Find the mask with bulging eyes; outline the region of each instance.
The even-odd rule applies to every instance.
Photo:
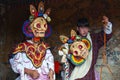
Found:
[[[75,41],[72,45],[71,43],[70,50],[71,52],[74,56],[79,57],[86,59],[88,55],[88,50],[85,44],[86,43],[84,43],[81,41]]]
[[[32,22],[30,26],[31,26],[31,29],[35,37],[45,37],[45,33],[47,29],[47,22],[46,21],[43,17],[39,17],[37,18]]]

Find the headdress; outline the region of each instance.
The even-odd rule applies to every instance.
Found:
[[[86,38],[82,38],[78,36],[74,30],[71,30],[71,37],[70,38],[66,36],[62,35],[60,35],[60,39],[65,45],[66,43],[70,46],[68,48],[70,49],[67,51],[69,55],[70,54],[68,57],[73,64],[76,65],[82,65],[85,61],[89,53],[88,50],[89,52],[91,48],[91,44],[90,41]],[[65,48],[64,50],[65,47],[63,47],[63,52],[65,52]]]
[[[26,36],[31,38],[34,37],[33,32],[32,34],[31,27],[30,26],[33,21],[37,18],[39,17],[43,17],[47,22],[50,22],[51,21],[51,17],[50,19],[49,15],[51,11],[51,10],[49,7],[44,13],[44,3],[41,1],[38,6],[38,10],[36,10],[36,8],[32,5],[30,5],[30,11],[31,15],[29,16],[29,20],[26,20],[24,23],[22,28],[23,32]],[[52,30],[50,25],[48,24],[47,23],[48,27],[47,30],[45,34],[45,38],[46,37],[50,36]]]

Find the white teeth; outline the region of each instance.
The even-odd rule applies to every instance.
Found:
[[[39,33],[42,34],[46,32],[37,32],[36,30],[36,33]]]
[[[40,32],[40,34],[44,34],[44,32]]]

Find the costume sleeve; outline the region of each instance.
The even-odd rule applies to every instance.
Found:
[[[46,53],[45,60],[46,60],[48,68],[53,70],[54,72],[54,59],[52,54],[49,48],[48,50],[47,48]]]
[[[107,25],[104,29],[104,32],[107,34],[111,34],[112,32],[112,23],[110,22],[109,21]]]
[[[22,53],[17,53],[14,57],[10,59],[10,63],[12,68],[15,73],[19,73],[21,78],[21,80],[24,80],[24,67],[22,63],[23,62],[22,57]]]
[[[112,36],[112,23],[110,22],[109,21],[107,25],[104,29],[104,30],[99,33],[97,33],[97,37],[95,38],[97,38],[98,48],[101,48],[104,44],[104,33],[106,33],[106,41],[108,41]]]

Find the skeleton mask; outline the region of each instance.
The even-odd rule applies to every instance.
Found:
[[[77,33],[74,30],[71,30],[71,37],[69,38],[67,36],[64,36],[64,35],[60,35],[60,39],[63,43],[70,43],[70,51],[73,54],[73,56],[75,56],[75,57],[81,57],[81,58],[86,59],[88,55],[89,52],[88,52],[88,49],[85,43],[86,42],[86,40],[80,40],[80,39],[76,40],[77,39]],[[71,40],[72,40],[72,41]],[[70,41],[71,41],[71,42]],[[71,42],[72,42],[72,43]]]
[[[50,22],[51,20],[49,16],[51,10],[49,7],[45,12],[44,7],[44,3],[41,1],[38,6],[38,10],[36,9],[34,5],[30,5],[30,11],[31,15],[29,16],[29,20],[26,21],[23,26],[23,33],[28,37],[32,37],[30,38],[37,37],[47,37],[44,35],[49,34],[45,32],[47,32],[47,29],[49,29],[49,25],[48,27],[47,22]]]
[[[71,53],[75,56],[84,58],[85,59],[86,59],[88,54],[88,50],[85,44],[86,43],[84,43],[81,41],[75,41],[72,45],[71,43],[70,49]]]
[[[45,35],[45,33],[47,29],[47,24],[46,20],[42,17],[39,17],[37,18],[32,22],[30,26],[31,26],[31,29],[35,37],[44,37]]]
[[[63,42],[61,43],[68,44],[69,48],[68,46],[67,57],[64,58],[68,59],[67,58],[69,59],[72,64],[73,62],[73,65],[78,66],[82,65],[86,60],[89,54],[90,48],[91,50],[91,45],[89,40],[87,38],[83,38],[79,37],[75,31],[73,30],[71,30],[71,36],[69,37],[62,35],[60,35],[60,40]],[[64,49],[62,49],[62,50],[64,54]],[[64,57],[63,55],[63,57],[62,60]]]

